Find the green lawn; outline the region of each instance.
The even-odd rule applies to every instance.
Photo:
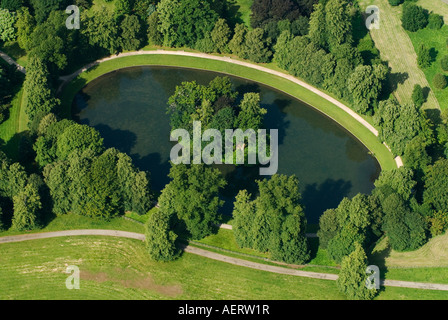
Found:
[[[280,300],[289,299],[293,300],[322,299],[345,299],[337,290],[335,282],[331,281],[281,275],[240,267],[185,253],[179,260],[168,263],[156,263],[149,260],[142,242],[135,240],[105,237],[72,237],[38,240],[0,245],[0,299],[131,299],[226,299]],[[447,293],[433,291],[392,288],[388,287],[379,295],[378,299],[447,299]],[[68,265],[75,265],[80,268],[81,276],[80,290],[67,290],[65,286],[66,275],[65,270]]]
[[[401,16],[402,6],[392,7],[387,0],[360,0],[361,7],[365,8],[369,5],[376,5],[380,10],[380,28],[371,30],[370,34],[380,52],[381,59],[388,62],[391,69],[390,84],[394,90],[394,95],[400,103],[409,103],[412,101],[411,96],[415,84],[419,84],[424,88],[429,86],[428,82],[424,73],[417,65],[417,55],[407,33],[401,25]],[[428,100],[423,106],[423,108],[430,109],[440,109],[439,102],[433,92],[429,92]]]
[[[63,112],[67,118],[70,116],[70,110],[73,99],[76,93],[84,87],[87,83],[100,76],[118,69],[132,66],[145,65],[154,65],[173,66],[194,68],[220,72],[241,77],[266,84],[282,91],[305,102],[333,119],[355,136],[368,147],[371,152],[378,160],[383,170],[389,170],[397,167],[392,155],[383,144],[379,142],[378,138],[360,123],[345,112],[326,100],[314,93],[283,78],[250,68],[221,61],[182,56],[152,55],[138,55],[136,56],[124,57],[104,62],[84,73],[65,87],[61,95],[63,107]]]
[[[439,102],[441,109],[448,109],[448,88],[442,89],[436,89],[433,85],[433,79],[436,73],[441,73],[448,76],[448,72],[443,71],[440,63],[443,56],[448,55],[447,41],[448,37],[448,25],[444,25],[441,30],[435,30],[427,28],[422,29],[415,32],[407,32],[416,51],[422,43],[429,48],[433,48],[433,55],[436,57],[431,66],[423,70],[429,84]]]
[[[239,15],[240,13],[240,18],[244,23],[247,27],[251,28],[250,18],[251,12],[251,8],[253,1],[254,0],[235,0],[233,1],[238,10]]]
[[[3,142],[2,150],[13,160],[16,161],[18,160],[18,147],[20,139],[20,133],[25,132],[26,124],[26,117],[21,107],[22,103],[23,89],[13,98],[9,112],[9,117],[0,126],[0,138]]]
[[[46,232],[69,230],[90,229],[95,229],[118,230],[140,233],[144,233],[145,231],[144,226],[134,222],[126,220],[122,217],[113,218],[109,221],[105,221],[101,220],[73,214],[67,214],[56,217],[47,225],[42,228],[42,229],[26,232],[6,231],[0,232],[0,237],[21,234],[27,233]]]

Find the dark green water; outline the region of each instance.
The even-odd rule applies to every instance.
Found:
[[[303,202],[309,223],[317,223],[319,217],[326,209],[336,207],[344,196],[352,197],[358,193],[369,193],[373,188],[373,183],[381,171],[378,162],[369,153],[365,146],[339,125],[319,112],[286,94],[272,88],[245,79],[230,77],[238,92],[260,92],[262,100],[262,106],[268,110],[265,120],[266,128],[279,130],[279,173],[290,175],[295,174],[300,180]],[[131,155],[138,168],[151,172],[152,188],[160,191],[169,181],[167,175],[170,169],[169,158],[171,149],[169,117],[166,112],[168,98],[174,93],[175,87],[184,81],[196,81],[201,84],[206,84],[220,74],[213,72],[171,67],[137,67],[119,70],[101,77],[88,84],[76,97],[74,104],[75,117],[82,123],[95,127],[103,135],[106,147],[114,147]],[[230,184],[224,194],[231,199],[239,189],[246,188],[253,191],[254,180],[262,178],[258,174],[258,168],[223,166],[221,168]],[[228,212],[232,207],[232,201],[228,201],[223,211]]]

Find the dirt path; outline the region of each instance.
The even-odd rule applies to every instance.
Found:
[[[318,273],[280,267],[248,261],[243,259],[235,258],[191,246],[184,247],[184,251],[189,253],[215,260],[235,265],[254,269],[269,272],[287,275],[335,281],[339,277],[334,274]],[[71,236],[107,236],[127,238],[145,241],[145,235],[137,233],[115,230],[107,230],[87,229],[85,230],[74,230],[29,234],[12,236],[0,237],[0,244],[5,243],[11,243],[32,240]],[[381,285],[386,286],[432,290],[448,291],[448,285],[444,284],[425,283],[390,280],[382,280]]]

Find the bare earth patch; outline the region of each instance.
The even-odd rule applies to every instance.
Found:
[[[154,291],[158,292],[160,294],[170,297],[175,297],[183,293],[182,289],[180,285],[162,285],[156,284],[152,278],[149,275],[143,278],[141,277],[135,277],[135,275],[125,271],[119,270],[118,271],[123,279],[119,279],[112,277],[108,274],[104,272],[93,273],[85,270],[81,270],[80,275],[81,279],[85,280],[89,280],[101,283],[109,281],[112,282],[117,283],[127,288],[140,289]]]

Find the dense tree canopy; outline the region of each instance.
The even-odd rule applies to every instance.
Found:
[[[270,22],[277,22],[284,19],[293,20],[297,19],[300,15],[299,7],[296,1],[290,0],[254,0],[251,7],[252,14],[251,17],[251,26],[254,28],[258,28]]]
[[[374,67],[361,65],[356,68],[348,80],[348,87],[353,97],[355,110],[363,114],[364,114],[371,110],[376,104],[388,72],[388,68],[381,64],[377,64],[373,66]]]
[[[275,175],[269,180],[258,181],[259,191],[259,195],[254,201],[245,189],[239,193],[236,199],[233,215],[234,217],[234,230],[237,243],[242,247],[247,247],[255,249],[261,252],[269,251],[274,259],[291,263],[305,263],[309,258],[309,253],[307,240],[305,235],[306,225],[306,220],[303,209],[300,203],[301,197],[298,187],[298,179],[294,176],[289,177],[282,175]]]
[[[213,169],[202,164],[187,166],[182,164],[172,166],[169,176],[172,180],[164,189],[159,199],[159,203],[161,210],[167,214],[176,216],[185,226],[186,231],[193,240],[198,240],[212,233],[219,221],[220,217],[218,210],[224,203],[219,198],[219,191],[225,186],[226,182],[222,177],[219,169]]]
[[[380,128],[379,133],[380,138],[388,144],[395,155],[403,155],[406,146],[415,136],[422,135],[429,142],[432,138],[432,133],[425,117],[421,110],[413,104],[408,104],[400,106],[395,100],[392,99],[380,102],[378,110],[374,117],[375,123]]]
[[[211,7],[208,1],[192,0],[162,0],[157,4],[157,9],[159,21],[159,30],[163,36],[163,44],[166,46],[180,47],[185,46],[194,47],[197,41],[204,38],[212,31],[219,17],[217,13]]]
[[[11,12],[7,9],[0,9],[0,40],[5,42],[10,41],[12,41],[16,39],[16,32],[15,25],[14,27],[17,18],[15,12]]]
[[[173,217],[161,210],[156,210],[149,218],[146,224],[146,243],[150,258],[156,261],[170,261],[175,259],[179,254],[179,249],[177,249],[175,244],[177,237],[176,233],[172,231],[173,225],[172,221]]]
[[[425,202],[433,206],[436,211],[448,212],[448,159],[440,159],[433,165],[428,167],[428,171],[426,175],[425,186],[424,198]]]
[[[53,91],[50,83],[49,82],[49,74],[45,65],[38,57],[31,57],[27,67],[27,72],[23,89],[25,93],[26,108],[25,111],[31,121],[40,113],[50,113],[56,107],[59,105],[60,101],[54,97]]]

